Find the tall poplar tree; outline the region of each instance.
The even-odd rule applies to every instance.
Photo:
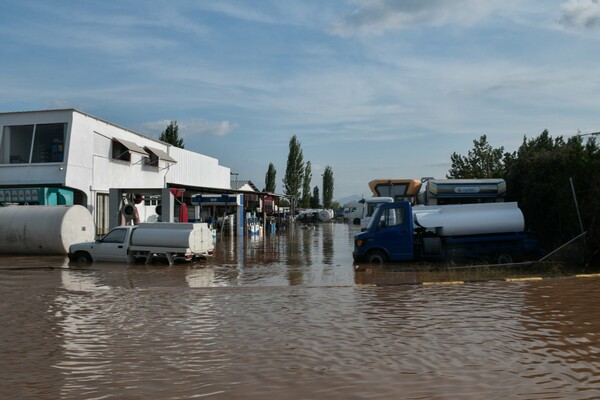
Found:
[[[320,198],[318,186],[315,186],[313,190],[313,194],[311,197],[310,203],[310,207],[315,209],[320,208],[320,203],[319,205]]]
[[[304,167],[303,156],[301,146],[297,139],[296,135],[293,135],[289,143],[289,150],[285,175],[283,179],[284,189],[284,193],[289,196],[299,200],[301,195],[300,190],[302,186],[304,174]]]
[[[171,121],[164,131],[160,134],[159,139],[160,140],[182,149],[185,147],[183,139],[179,137],[177,121]]]
[[[311,167],[311,162],[307,160],[306,166],[304,172],[303,187],[302,200],[300,203],[302,207],[306,208],[310,208],[311,194],[311,188],[310,188],[312,176]]]
[[[322,186],[323,190],[323,206],[326,210],[332,208],[333,199],[334,183],[333,172],[331,166],[326,166],[323,176],[323,182]]]
[[[276,189],[276,170],[273,164],[274,163],[270,163],[268,167],[268,170],[265,177],[265,187],[264,191],[271,193],[274,193]]]

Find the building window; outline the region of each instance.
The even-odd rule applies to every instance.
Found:
[[[22,125],[18,126],[4,126],[0,143],[0,164],[42,163],[63,162],[64,154],[64,145],[67,123],[56,123],[54,124]]]
[[[29,163],[34,127],[34,125],[24,125],[20,126],[5,126],[2,133],[2,138],[0,142],[0,164],[12,164]]]
[[[55,124],[40,124],[36,125],[32,158],[31,163],[39,163],[62,162],[64,153],[64,142],[66,127],[66,123],[59,123]]]
[[[120,142],[116,140],[112,140],[112,158],[118,160],[126,161],[130,162],[131,160],[131,154],[129,150],[125,145]]]
[[[159,165],[159,157],[153,153],[149,153],[149,157],[145,157],[145,164],[149,166],[156,167],[160,166]]]

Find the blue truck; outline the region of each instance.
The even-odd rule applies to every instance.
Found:
[[[375,211],[368,226],[360,233],[355,235],[353,257],[356,262],[365,261],[372,264],[380,264],[388,261],[443,260],[473,260],[489,263],[510,263],[518,261],[537,259],[542,253],[537,242],[524,232],[524,218],[516,203],[490,203],[431,206],[414,206],[408,201],[380,204]]]

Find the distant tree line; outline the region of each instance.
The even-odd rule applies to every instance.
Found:
[[[481,136],[479,140],[473,140],[474,146],[465,157],[454,152],[451,156],[452,167],[447,174],[447,178],[503,178],[507,185],[507,201],[517,201],[524,215],[526,226],[534,232],[541,243],[547,250],[552,250],[580,234],[583,228],[587,233],[586,240],[588,253],[585,259],[598,261],[600,250],[600,147],[595,137],[578,135],[565,139],[561,136],[554,138],[545,129],[538,137],[531,139],[524,137],[523,142],[516,152],[504,152],[504,147],[494,148],[487,142],[487,135]],[[578,215],[574,197],[576,198],[579,211]],[[571,180],[573,184],[575,197],[571,188]]]
[[[304,162],[303,152],[300,143],[294,134],[289,141],[289,149],[285,174],[283,179],[284,193],[294,202],[294,206],[305,208],[321,208],[320,192],[318,186],[314,186],[311,192],[312,172],[312,166],[310,161]],[[323,194],[322,205],[325,208],[332,208],[339,205],[333,202],[334,181],[332,168],[328,166],[324,169],[322,185]],[[272,163],[270,163],[265,178],[265,190],[269,192],[275,192],[276,186],[276,171]]]

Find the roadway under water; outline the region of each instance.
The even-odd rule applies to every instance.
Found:
[[[540,280],[505,281],[497,279],[514,275],[514,271],[455,271],[425,272],[369,268],[355,270],[351,255],[355,227],[341,224],[325,224],[307,228],[297,227],[275,236],[245,238],[218,237],[216,255],[207,262],[172,266],[110,264],[70,265],[64,257],[0,257],[0,398],[31,399],[284,399],[598,399],[600,390],[600,277],[561,276]],[[431,285],[413,284],[423,282],[469,281],[459,285]]]

